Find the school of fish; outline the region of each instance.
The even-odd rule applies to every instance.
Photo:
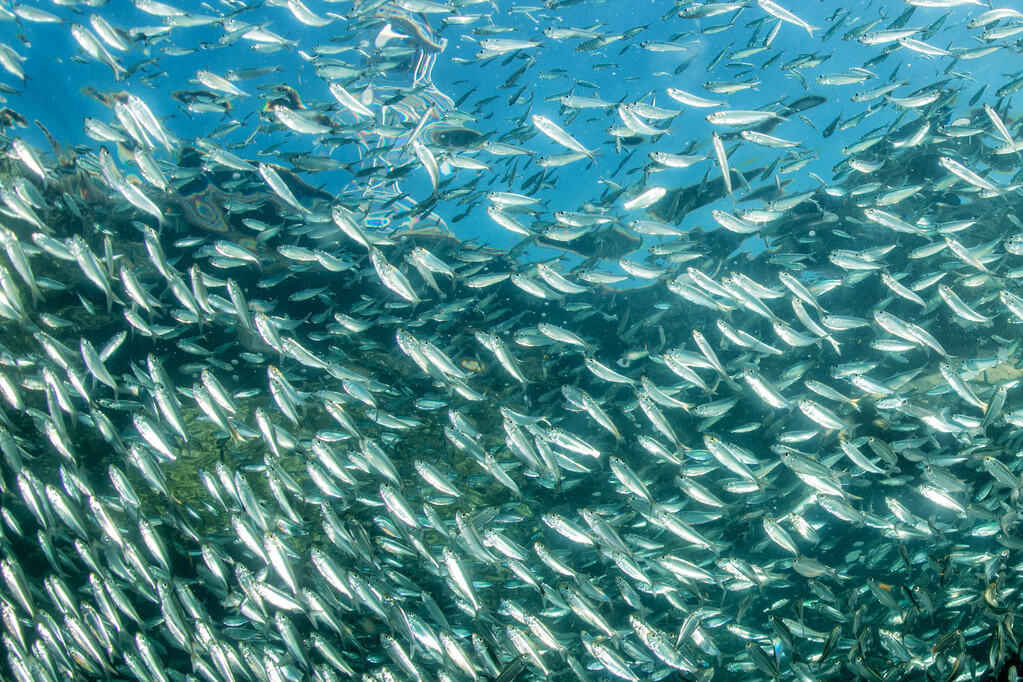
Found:
[[[0,607],[4,679],[270,682],[304,680],[936,680],[1016,679],[1016,611],[1023,586],[1023,354],[1023,225],[1013,203],[1023,191],[1023,143],[1015,103],[1023,12],[970,0],[911,0],[814,10],[815,26],[795,0],[658,1],[649,24],[606,2],[552,0],[526,5],[470,0],[269,0],[265,2],[0,2],[0,515]],[[91,103],[77,139],[58,139],[47,119],[77,115],[73,104],[29,112],[21,104],[57,85],[38,75],[58,39],[77,53],[62,63],[77,96]],[[971,65],[999,63],[1000,80],[971,78]]]

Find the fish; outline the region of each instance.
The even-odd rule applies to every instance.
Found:
[[[598,3],[555,0],[488,16],[470,3],[373,0],[330,12],[296,0],[238,10],[138,0],[127,8],[12,5],[0,12],[20,33],[0,46],[2,89],[0,340],[0,609],[6,677],[176,679],[596,679],[810,679],[995,678],[1011,666],[1013,596],[1019,592],[1019,383],[1023,223],[1014,207],[1021,161],[1011,97],[1023,79],[983,66],[1016,49],[1018,11],[956,0],[911,0],[905,8],[785,7],[775,2],[693,2],[615,14]],[[810,43],[785,40],[793,25]]]
[[[593,158],[593,152],[585,147],[561,127],[545,116],[539,114],[535,114],[530,118],[536,129],[558,144],[574,152]]]
[[[788,23],[804,28],[812,37],[814,31],[818,29],[811,25],[806,21],[771,0],[757,0],[758,6],[764,11],[782,21]]]

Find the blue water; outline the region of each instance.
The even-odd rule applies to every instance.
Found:
[[[701,19],[680,19],[667,3],[637,3],[624,11],[619,3],[582,3],[552,12],[538,8],[474,4],[465,11],[484,15],[468,26],[444,25],[441,15],[422,15],[449,43],[431,72],[436,87],[456,102],[471,90],[462,109],[476,118],[469,127],[500,133],[521,126],[530,133],[528,115],[536,112],[563,123],[555,97],[569,93],[612,101],[642,101],[669,108],[684,108],[663,93],[669,86],[716,98],[699,87],[706,81],[759,79],[757,88],[721,98],[733,109],[760,109],[811,94],[824,96],[829,101],[779,125],[771,134],[805,144],[794,152],[814,159],[795,174],[782,177],[790,194],[818,187],[812,173],[828,182],[843,148],[873,130],[885,130],[899,114],[893,106],[823,141],[819,133],[838,115],[850,116],[863,107],[847,100],[852,93],[896,79],[906,82],[895,96],[938,82],[947,63],[899,48],[871,70],[878,77],[861,85],[821,86],[812,80],[819,74],[843,72],[877,56],[880,48],[841,39],[846,30],[876,16],[896,17],[908,7],[899,1],[852,7],[842,27],[826,44],[792,24],[782,24],[768,49],[736,64],[725,58],[708,70],[715,56],[747,47],[754,38],[761,44],[777,23],[756,8],[741,13],[732,26],[725,26],[735,13]],[[342,18],[320,29],[300,24],[285,7],[264,6],[235,15],[240,20],[263,25],[299,45],[261,54],[245,39],[223,48],[216,45],[225,32],[217,26],[175,28],[166,36],[119,56],[126,67],[148,60],[127,83],[116,81],[109,67],[83,57],[66,22],[88,23],[90,13],[99,11],[111,24],[124,29],[160,25],[160,20],[125,3],[111,3],[97,9],[80,6],[80,14],[58,6],[43,6],[66,20],[63,24],[2,23],[6,43],[26,56],[24,85],[4,72],[0,77],[19,91],[7,103],[29,119],[39,119],[63,144],[90,143],[81,130],[85,115],[112,122],[112,111],[82,93],[83,85],[110,92],[126,90],[141,96],[172,133],[183,139],[204,135],[230,119],[244,124],[222,142],[240,142],[250,138],[263,104],[257,96],[233,99],[230,115],[188,113],[170,95],[174,90],[203,89],[194,80],[197,69],[208,69],[223,76],[228,69],[277,65],[279,72],[237,84],[254,95],[268,84],[287,83],[307,102],[333,103],[325,82],[314,73],[309,50],[318,45],[355,45],[374,36],[360,33]],[[608,180],[618,183],[639,182],[650,150],[678,152],[692,140],[707,151],[713,127],[703,119],[712,109],[691,108],[670,121],[669,135],[619,151],[604,130],[621,122],[612,110],[580,110],[567,127],[583,144],[601,150],[594,165],[582,161],[549,173],[554,184],[540,193],[549,211],[576,210],[586,202],[597,204]],[[965,28],[966,11],[918,8],[905,25],[918,28],[950,15],[928,42],[937,46],[975,46],[977,30]],[[333,149],[315,144],[314,137],[268,131],[254,137],[246,149],[256,152],[281,142],[265,159],[282,150],[303,150],[351,161],[352,148]],[[644,28],[631,39],[614,42],[596,51],[577,52],[581,39],[554,41],[541,34],[548,27],[597,27],[605,34]],[[474,30],[494,25],[507,29],[493,37],[537,40],[543,47],[481,61],[474,59],[480,48]],[[955,64],[966,98],[987,81],[1002,80],[1002,59],[997,55]],[[493,224],[480,210],[451,226],[459,238],[476,238],[501,247],[519,240]],[[692,184],[718,172],[712,161],[682,170],[661,171],[653,176],[659,185]],[[792,6],[797,13],[815,26],[827,28],[838,11],[831,3],[807,3]],[[745,145],[729,161],[737,169],[766,165],[776,152]],[[801,70],[802,80],[780,67],[800,55],[828,56],[822,66]],[[641,41],[672,41],[687,48],[681,52],[650,52],[638,46]],[[318,173],[313,183],[340,190],[349,180],[343,173]],[[429,193],[423,173],[416,173],[404,185],[414,198]],[[526,146],[540,154],[560,152],[558,146],[538,134]],[[309,6],[321,14],[349,12],[352,3],[321,3]],[[687,217],[682,227],[715,225],[706,210]],[[518,189],[498,187],[501,171],[479,177],[480,188]],[[43,149],[46,142],[36,128],[17,132]],[[538,168],[521,164],[514,180],[523,181]],[[527,59],[530,66],[512,85],[506,81]],[[436,210],[448,221],[463,211],[441,206]],[[472,184],[474,173],[464,170],[454,185]],[[765,71],[758,66],[780,49],[782,55]],[[183,55],[166,55],[168,48],[192,51]],[[632,218],[614,205],[605,209]],[[494,96],[478,110],[473,103]],[[674,70],[688,61],[688,66],[676,76]],[[353,53],[343,52],[335,56],[347,60]],[[632,155],[618,171],[625,153]]]

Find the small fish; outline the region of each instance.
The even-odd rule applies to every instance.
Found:
[[[542,133],[558,144],[574,152],[585,155],[592,160],[594,152],[585,147],[562,128],[548,118],[538,114],[534,114],[531,118],[533,125]]]
[[[804,28],[812,37],[814,31],[818,29],[796,15],[771,0],[756,0],[761,9],[780,20]]]

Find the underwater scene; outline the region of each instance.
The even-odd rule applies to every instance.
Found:
[[[461,0],[0,0],[0,680],[139,680],[144,682],[750,680],[1019,680],[1023,567],[1023,117],[1023,5],[975,0],[780,1]]]

